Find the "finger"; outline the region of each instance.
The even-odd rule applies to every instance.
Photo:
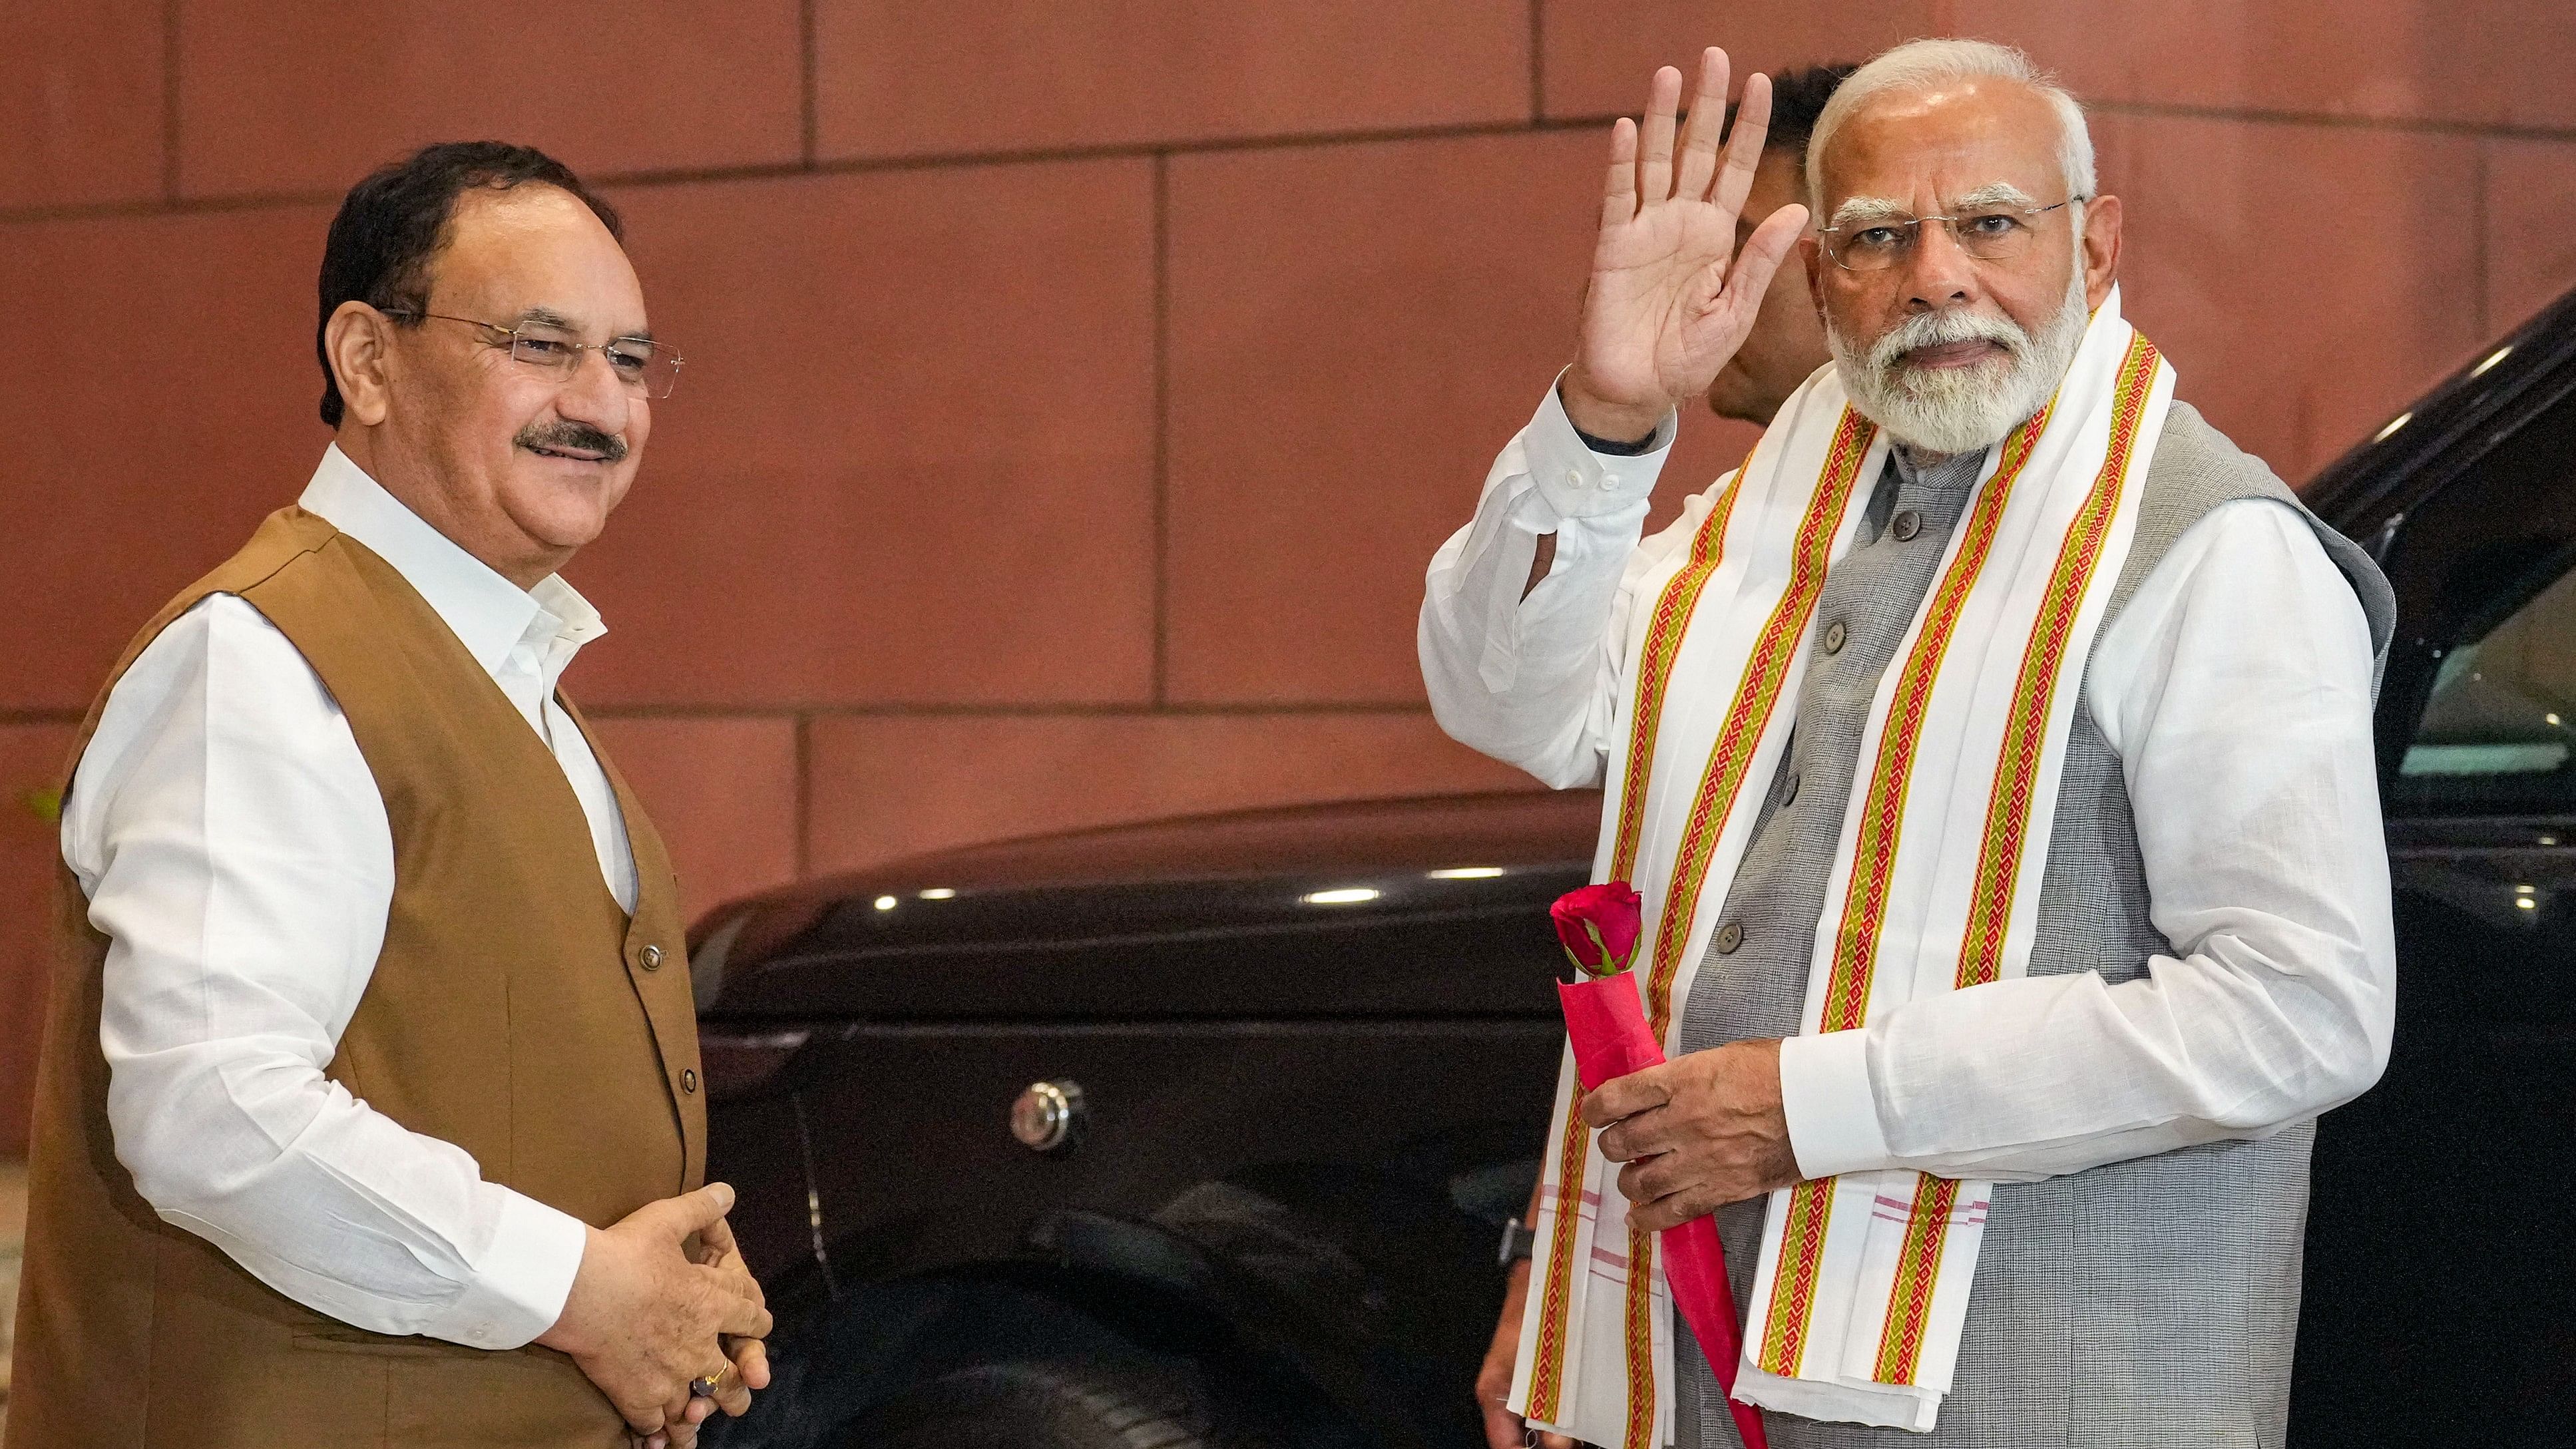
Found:
[[[1639,164],[1638,187],[1644,206],[1652,206],[1670,197],[1676,115],[1682,83],[1680,72],[1674,67],[1659,67],[1651,83],[1649,107],[1643,130],[1643,149]]]
[[[1501,1404],[1489,1398],[1482,1402],[1482,1416],[1487,1449],[1523,1449],[1525,1434],[1523,1420]]]
[[[1748,77],[1727,144],[1725,163],[1718,176],[1714,200],[1729,225],[1740,212],[1753,180],[1764,147],[1772,91],[1768,78],[1758,72]]]
[[[701,1424],[715,1413],[720,1406],[719,1399],[699,1397],[693,1399],[682,1415],[682,1422],[691,1427]]]
[[[1762,222],[1745,244],[1719,290],[1702,310],[1732,309],[1747,332],[1774,276],[1805,232],[1809,213],[1804,206],[1794,204],[1780,208]]]
[[[618,1411],[633,1431],[640,1436],[656,1436],[665,1428],[665,1412],[662,1404],[629,1402],[617,1405]]]
[[[1622,1168],[1618,1180],[1620,1192],[1630,1205],[1631,1215],[1654,1204],[1674,1190],[1677,1173],[1665,1155],[1633,1161]]]
[[[743,1291],[738,1281],[739,1275],[728,1274],[718,1269],[701,1267],[697,1271],[708,1275],[717,1291],[717,1302],[720,1316],[713,1329],[718,1334],[750,1338],[767,1338],[773,1329],[772,1316],[764,1306]]]
[[[1631,220],[1638,208],[1635,186],[1638,133],[1635,121],[1622,116],[1614,122],[1610,162],[1603,206],[1602,224],[1605,228]]]
[[[764,1390],[770,1386],[772,1374],[764,1343],[758,1340],[740,1340],[735,1344],[734,1359],[740,1379],[750,1390]]]
[[[738,1418],[749,1411],[752,1401],[752,1390],[738,1371],[726,1387],[706,1402],[711,1406],[710,1412],[720,1408],[727,1416]]]
[[[1667,1067],[1657,1066],[1614,1079],[1586,1094],[1581,1107],[1582,1118],[1586,1125],[1597,1131],[1647,1108],[1661,1105],[1670,1099]]]
[[[1723,50],[1712,46],[1703,53],[1697,94],[1691,105],[1683,135],[1675,195],[1684,200],[1703,199],[1716,165],[1719,140],[1723,125],[1729,62]]]
[[[729,1184],[709,1183],[696,1191],[646,1205],[635,1216],[651,1215],[657,1230],[668,1234],[672,1241],[679,1242],[704,1231],[724,1218],[734,1204],[735,1194]]]
[[[1606,1157],[1617,1162],[1637,1161],[1669,1150],[1675,1143],[1676,1134],[1669,1107],[1652,1107],[1617,1122],[1600,1134],[1598,1144]]]

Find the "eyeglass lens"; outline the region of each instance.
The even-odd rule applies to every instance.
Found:
[[[675,350],[645,338],[619,338],[600,344],[585,344],[566,334],[542,328],[521,328],[512,336],[512,356],[520,362],[568,373],[578,369],[584,351],[599,350],[614,375],[631,390],[655,399],[668,398],[675,389],[680,360]]]
[[[2026,251],[2036,232],[2027,215],[2009,209],[1970,213],[1955,217],[1894,218],[1839,236],[1833,249],[1834,260],[1850,271],[1876,271],[1898,266],[1912,255],[1924,225],[1935,222],[1947,228],[1962,251],[1975,260],[2004,260]]]

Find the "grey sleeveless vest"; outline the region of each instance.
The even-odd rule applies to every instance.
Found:
[[[2045,1180],[1996,1185],[1953,1387],[1931,1435],[1768,1415],[1770,1441],[1782,1449],[1919,1446],[2127,1449],[2143,1445],[2275,1446],[2283,1442],[2297,1313],[2313,1121],[2260,1140],[2207,1144]],[[1791,744],[1768,793],[1682,1018],[1683,1050],[1797,1032],[1813,939],[1874,692],[1928,590],[1951,531],[1972,496],[1979,458],[1970,455],[1911,476],[1891,461],[1850,554],[1827,576]],[[2148,890],[2120,761],[2092,719],[2088,686],[2074,713],[2043,881],[2030,974],[2096,972],[2112,983],[2143,976],[2148,957],[2172,950],[2150,919]],[[2300,511],[2361,598],[2380,654],[2393,631],[2394,598],[2367,554],[2311,516],[2261,462],[2241,452],[2186,404],[2174,403],[2151,461],[2135,539],[2109,601],[2105,630],[2178,538],[2212,509],[2234,499],[2265,498]],[[1687,1449],[1740,1444],[1704,1357],[1678,1322],[1678,1442]],[[1755,1200],[1717,1214],[1739,1307],[1749,1302],[1764,1204]],[[1840,650],[1823,649],[1827,624],[1845,627]]]

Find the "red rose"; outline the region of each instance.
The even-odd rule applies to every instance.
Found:
[[[1624,880],[1584,886],[1561,897],[1550,909],[1559,939],[1570,959],[1584,972],[1595,977],[1613,975],[1629,970],[1641,930],[1641,898]]]

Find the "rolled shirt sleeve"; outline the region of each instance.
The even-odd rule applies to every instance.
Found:
[[[335,703],[294,647],[244,600],[216,595],[170,626],[137,659],[111,695],[65,807],[63,851],[89,900],[89,920],[109,937],[99,1041],[111,1071],[108,1112],[118,1157],[159,1216],[214,1243],[262,1282],[306,1306],[363,1329],[503,1349],[527,1343],[559,1318],[587,1239],[583,1222],[483,1178],[476,1161],[458,1146],[404,1129],[323,1075],[373,972],[394,884],[391,829],[372,775]]]
[[[2156,926],[2175,950],[2149,959],[2144,976],[2113,984],[2094,972],[2025,977],[1914,1000],[1861,1030],[1789,1040],[1780,1054],[1784,1114],[1803,1176],[1901,1167],[1957,1178],[2029,1180],[2203,1142],[2268,1135],[2360,1095],[2384,1069],[2392,1037],[2395,973],[2388,876],[2372,744],[2372,651],[2362,607],[2301,516],[2269,500],[2224,503],[2186,531],[2101,636],[2087,670],[2094,718],[2122,761]]]
[[[1598,783],[1603,767],[1622,606],[1641,557],[1656,550],[1639,547],[1650,496],[1677,433],[1677,418],[1667,414],[1645,452],[1629,456],[1594,452],[1573,426],[1553,385],[1528,424],[1506,445],[1488,473],[1474,518],[1441,546],[1430,564],[1417,644],[1434,717],[1453,738],[1563,789]],[[1539,537],[1554,535],[1555,552],[1547,576],[1524,597]]]

